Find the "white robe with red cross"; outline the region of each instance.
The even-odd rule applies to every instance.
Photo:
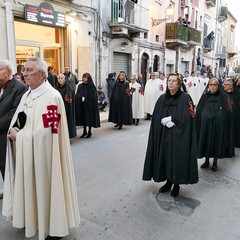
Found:
[[[38,230],[38,239],[43,240],[47,235],[54,236],[67,236],[70,228],[77,227],[80,221],[76,188],[68,130],[64,104],[60,93],[52,87],[47,81],[34,90],[29,91],[24,94],[13,118],[10,127],[15,124],[19,112],[24,111],[27,117],[25,126],[17,133],[16,142],[12,142],[8,139],[4,188],[3,209],[2,211],[3,215],[13,220],[13,226],[19,228],[25,228],[25,237],[33,237]]]

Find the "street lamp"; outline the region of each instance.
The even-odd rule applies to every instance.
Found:
[[[168,7],[166,8],[166,12],[167,18],[161,19],[155,19],[151,18],[152,20],[152,26],[156,26],[160,24],[170,18],[173,17],[174,13],[174,8],[171,3],[170,3]]]

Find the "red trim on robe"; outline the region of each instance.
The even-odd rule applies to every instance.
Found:
[[[194,117],[195,116],[193,104],[192,102],[189,102],[189,108],[188,109],[191,116]]]

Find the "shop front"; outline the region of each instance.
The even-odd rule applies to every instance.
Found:
[[[24,7],[25,19],[15,17],[14,20],[15,44],[16,44],[16,68],[18,72],[21,71],[21,67],[25,64],[27,59],[30,57],[38,57],[42,58],[47,62],[48,66],[53,66],[57,75],[62,71],[64,62],[63,58],[64,54],[63,49],[64,40],[65,18],[64,14],[55,11],[52,5],[46,2],[42,2],[39,6],[35,6],[26,4]]]
[[[62,48],[61,31],[63,30],[56,28],[36,25],[24,22],[15,21],[14,23],[16,44],[16,62],[17,66],[25,64],[26,60],[30,57],[41,57],[47,62],[48,66],[53,66],[57,75],[61,70],[60,52]],[[16,68],[19,69],[19,67]]]

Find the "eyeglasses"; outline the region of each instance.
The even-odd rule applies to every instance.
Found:
[[[25,71],[29,73],[29,72],[33,72],[35,70],[32,68],[24,68],[24,66],[21,70],[22,72],[26,72]]]

